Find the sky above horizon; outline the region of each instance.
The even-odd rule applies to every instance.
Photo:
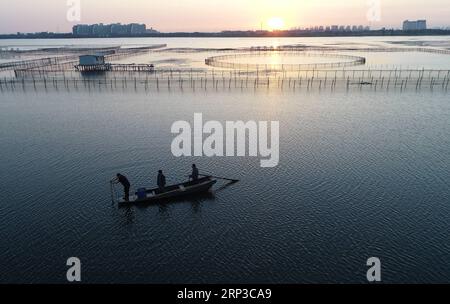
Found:
[[[140,0],[0,0],[0,33],[51,31],[56,32],[69,32],[74,24],[112,23],[119,22],[124,23],[139,22],[163,32],[189,31],[253,30],[260,29],[270,30],[273,19],[282,20],[282,29],[323,25],[369,25],[374,28],[387,27],[400,28],[403,20],[427,19],[429,27],[450,26],[450,0],[444,0],[330,0]],[[72,13],[77,1],[80,1],[80,20],[70,20],[67,16],[70,9]]]

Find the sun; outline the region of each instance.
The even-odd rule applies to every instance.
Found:
[[[267,21],[267,25],[270,30],[272,31],[281,30],[284,28],[285,24],[285,23],[283,19],[278,17],[272,17]]]

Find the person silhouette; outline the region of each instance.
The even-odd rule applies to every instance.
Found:
[[[199,171],[195,164],[193,164],[192,167],[192,175],[191,173],[190,178],[194,181],[198,180],[199,176]]]
[[[163,191],[166,184],[166,179],[165,175],[164,175],[162,170],[159,170],[158,173],[157,180],[157,184],[160,190]]]
[[[116,177],[112,182],[117,184],[118,183],[122,184],[122,185],[124,188],[124,200],[128,202],[129,200],[129,193],[131,185],[127,177],[119,173],[117,173]]]

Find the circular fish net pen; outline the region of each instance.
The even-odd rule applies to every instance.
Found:
[[[228,69],[241,70],[278,71],[299,71],[311,69],[330,69],[364,65],[367,60],[363,57],[333,53],[319,52],[291,51],[265,51],[263,52],[255,52],[243,53],[210,57],[205,60],[205,64],[212,67]],[[303,61],[311,61],[311,58],[318,58],[323,60],[319,62],[286,63],[281,59],[289,57],[297,57],[297,59],[303,58]],[[264,61],[262,62],[257,62],[258,59]],[[244,60],[247,62],[242,62]]]

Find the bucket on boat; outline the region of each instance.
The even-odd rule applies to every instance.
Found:
[[[145,199],[146,197],[146,188],[139,188],[137,191],[137,195],[138,199]]]

